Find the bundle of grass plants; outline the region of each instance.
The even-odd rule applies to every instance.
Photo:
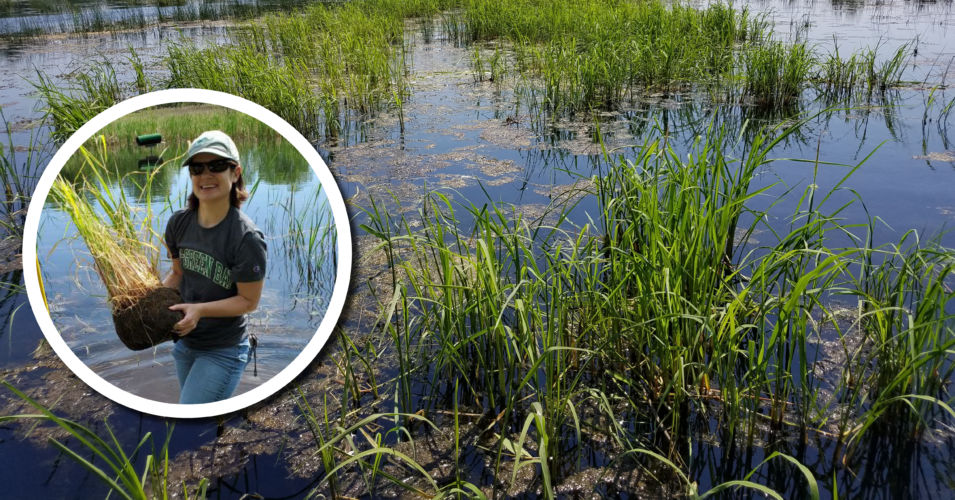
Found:
[[[84,148],[79,149],[84,161],[83,175],[74,185],[58,176],[51,191],[54,202],[71,217],[73,223],[91,253],[96,271],[106,288],[117,334],[122,342],[130,349],[141,350],[173,338],[172,326],[181,319],[181,313],[168,310],[168,306],[182,302],[178,291],[163,286],[158,272],[158,247],[150,244],[149,213],[140,228],[136,227],[130,205],[120,190],[113,191],[105,170],[105,136],[97,138],[102,153],[99,158]],[[145,175],[147,184],[155,173]],[[96,211],[96,205],[101,209],[102,215]]]

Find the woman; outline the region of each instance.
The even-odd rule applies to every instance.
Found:
[[[262,292],[266,261],[266,246],[263,235],[239,208],[249,195],[245,189],[237,148],[229,136],[220,131],[206,131],[191,143],[183,165],[189,168],[192,186],[187,208],[174,213],[167,224],[165,240],[172,262],[172,270],[163,282],[165,286],[179,289],[184,302],[169,307],[185,314],[173,329],[180,336],[173,350],[180,387],[180,404],[206,403],[226,399],[235,391],[253,348],[246,331],[246,314],[256,309]]]

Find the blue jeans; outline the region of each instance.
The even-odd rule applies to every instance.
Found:
[[[180,388],[179,404],[192,404],[213,402],[230,398],[238,385],[242,374],[249,360],[250,341],[246,339],[235,346],[206,350],[189,348],[181,341],[176,343],[172,353],[175,362]]]

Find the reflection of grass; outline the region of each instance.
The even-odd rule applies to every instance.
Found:
[[[24,15],[23,8],[17,6],[10,0],[3,0],[9,4],[0,3],[0,11],[5,11],[8,16],[22,16],[16,28],[0,35],[0,39],[19,41],[52,33],[77,33],[136,29],[164,22],[189,22],[201,20],[246,19],[277,10],[295,8],[316,0],[255,1],[229,0],[210,2],[191,2],[187,0],[136,0],[123,2],[121,7],[112,2],[68,1],[63,2],[29,1],[29,9],[42,14],[56,16],[52,20],[35,15]]]

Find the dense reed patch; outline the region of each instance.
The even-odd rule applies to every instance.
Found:
[[[403,44],[404,18],[409,16],[432,15],[454,3],[440,0],[420,0],[415,2],[371,1],[350,2],[339,5],[315,5],[296,13],[271,14],[241,29],[230,45],[206,49],[185,45],[170,48],[168,63],[171,73],[170,86],[211,88],[237,94],[259,103],[276,112],[308,136],[336,137],[351,120],[351,113],[367,113],[376,111],[407,94],[407,54]]]
[[[772,148],[797,128],[758,134],[742,159],[724,157],[729,138],[714,128],[683,158],[660,137],[647,140],[636,160],[611,159],[593,181],[601,212],[582,228],[571,223],[558,206],[549,222],[526,220],[516,206],[456,204],[443,194],[430,194],[418,214],[421,227],[371,206],[365,230],[378,238],[391,272],[392,292],[382,298],[381,324],[398,357],[394,404],[403,412],[423,407],[434,413],[447,412],[452,401],[468,401],[468,411],[497,417],[486,428],[494,437],[495,476],[511,475],[530,465],[545,495],[576,471],[577,458],[599,448],[611,461],[635,455],[684,469],[695,446],[689,420],[711,420],[722,440],[750,446],[782,436],[811,434],[857,454],[864,433],[890,414],[914,430],[941,427],[952,416],[950,390],[955,326],[949,305],[953,250],[933,244],[924,248],[833,245],[867,227],[842,224],[843,205],[827,208],[842,182],[825,194],[810,186],[798,194],[788,231],[762,226],[767,212],[750,206],[771,187],[750,187]],[[858,297],[860,315],[857,321],[839,321],[834,308],[839,295]],[[823,339],[843,344],[846,354],[837,374],[820,371],[836,354],[819,349]],[[772,231],[776,240],[756,246],[748,238],[757,228]],[[807,470],[810,491],[818,488]],[[858,166],[848,166],[845,180]]]
[[[539,78],[543,88],[542,103],[547,109],[576,111],[617,106],[640,91],[676,90],[691,84],[707,84],[719,82],[733,69],[733,53],[739,45],[767,37],[769,33],[762,20],[752,16],[745,10],[736,10],[721,4],[702,9],[679,5],[666,5],[662,2],[536,2],[504,2],[493,0],[474,0],[466,3],[464,10],[454,22],[462,26],[456,31],[469,42],[503,38],[514,44],[514,71]]]
[[[881,93],[899,84],[908,56],[909,44],[900,45],[893,57],[883,60],[878,47],[864,50],[843,61],[836,52],[823,59],[803,42],[787,43],[776,40],[768,22],[744,9],[718,3],[702,8],[659,2],[615,2],[595,0],[583,2],[470,0],[459,13],[451,14],[446,24],[449,35],[467,43],[504,39],[513,49],[508,70],[533,98],[539,111],[554,113],[612,109],[626,106],[636,97],[661,91],[671,93],[702,91],[741,96],[758,107],[783,108],[802,98],[803,91],[815,85],[836,102]],[[475,51],[475,71],[483,78],[486,57]]]

